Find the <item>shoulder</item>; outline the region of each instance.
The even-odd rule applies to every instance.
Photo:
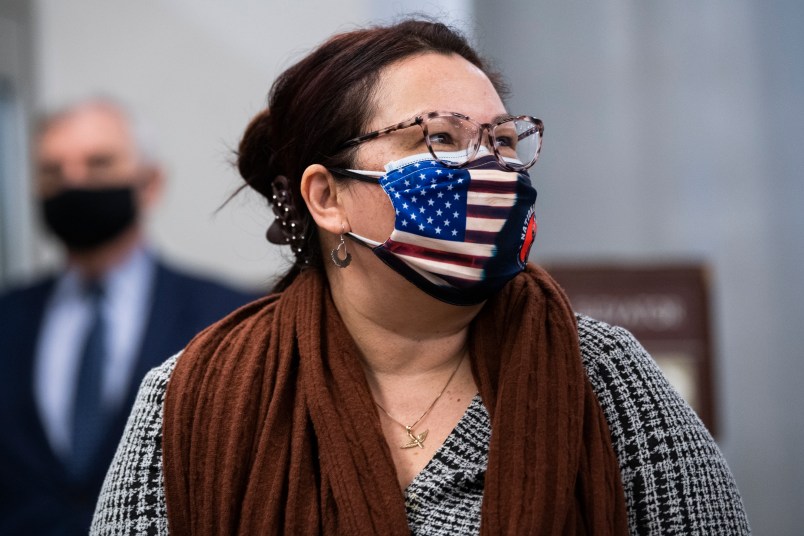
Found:
[[[657,365],[646,351],[630,332],[622,328],[609,325],[582,315],[577,315],[581,353],[587,376],[596,394],[607,419],[615,448],[618,453],[632,452],[629,446],[646,440],[646,434],[653,434],[654,439],[677,431],[679,426],[691,428],[696,434],[702,434],[708,438],[709,434],[686,403],[681,399],[664,377]],[[620,463],[624,470],[642,462],[638,458],[621,456]]]
[[[16,286],[0,291],[0,311],[4,311],[27,306],[32,303],[38,301],[43,301],[47,296],[51,290],[55,282],[55,277],[48,277],[27,285]]]
[[[730,471],[714,440],[696,415],[666,380],[655,362],[635,338],[626,330],[578,314],[578,328],[582,357],[588,378],[597,396],[608,423],[612,441],[619,463],[628,506],[629,524],[637,533],[698,534],[749,534],[749,530],[739,493]]]
[[[163,535],[168,534],[167,515],[162,468],[162,426],[165,395],[169,380],[181,354],[177,354],[149,372],[142,382],[119,446],[106,476],[98,500],[90,534],[107,536],[140,533]]]
[[[148,372],[142,380],[124,432],[124,439],[119,448],[134,448],[133,452],[137,452],[137,447],[161,438],[161,425],[163,414],[165,396],[169,382],[181,354],[179,352]]]
[[[667,381],[656,363],[632,334],[623,328],[609,325],[582,315],[577,315],[581,354],[586,372],[609,422],[612,439],[621,445],[640,439],[640,430],[650,430],[659,433],[676,431],[678,427],[687,427],[709,438],[708,432],[692,410]]]
[[[653,396],[666,400],[678,401],[677,410],[686,411],[687,405],[680,400],[665,379],[655,362],[632,334],[623,328],[607,324],[583,315],[577,315],[580,349],[587,375],[599,396],[617,390],[629,395],[627,399],[619,400],[618,404],[630,405],[634,397]],[[659,387],[659,391],[651,393],[643,392],[648,387]],[[601,400],[601,403],[614,402],[609,400]]]
[[[181,351],[148,372],[142,380],[124,432],[124,439],[119,448],[123,448],[125,442],[128,449],[135,448],[143,444],[152,442],[156,439],[161,439],[161,424],[163,417],[164,400],[168,384],[180,356]]]
[[[55,282],[54,278],[50,278],[31,285],[9,289],[0,293],[0,362],[8,363],[12,356],[16,360],[21,356],[28,356],[33,351],[32,347]]]
[[[154,411],[158,407],[161,419],[161,407],[164,401],[164,395],[173,371],[181,355],[181,351],[148,372],[142,382],[137,397],[137,401],[142,407],[141,409],[135,404],[132,415],[139,409],[146,410],[151,415]]]

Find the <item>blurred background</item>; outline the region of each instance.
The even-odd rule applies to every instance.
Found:
[[[332,33],[372,22],[389,22],[415,10],[445,19],[464,30],[510,82],[509,110],[542,118],[547,126],[542,159],[531,173],[540,196],[536,206],[540,229],[532,255],[534,262],[582,265],[688,263],[706,266],[710,303],[713,396],[718,441],[736,477],[756,534],[798,535],[804,523],[804,405],[804,325],[804,132],[804,3],[796,1],[645,2],[620,0],[546,2],[542,0],[404,2],[373,0],[149,0],[110,2],[103,0],[0,0],[0,288],[35,278],[58,265],[60,252],[44,234],[30,195],[30,137],[36,114],[93,94],[116,96],[151,122],[168,174],[168,193],[151,222],[151,243],[174,263],[212,274],[239,286],[267,286],[288,264],[283,252],[263,239],[272,214],[256,196],[244,191],[219,212],[215,211],[241,183],[231,163],[241,132],[260,107],[275,76]]]

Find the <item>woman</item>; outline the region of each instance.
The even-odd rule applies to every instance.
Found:
[[[146,379],[99,501],[92,533],[217,534],[585,534],[741,534],[749,531],[735,484],[712,438],[663,378],[652,361],[628,332],[573,314],[564,295],[545,272],[525,263],[535,230],[533,207],[536,195],[528,175],[541,147],[542,122],[529,116],[510,116],[501,101],[502,85],[459,34],[440,24],[409,20],[397,25],[336,35],[280,76],[271,90],[267,109],[252,120],[241,142],[238,165],[247,184],[268,198],[276,216],[268,239],[290,245],[296,261],[271,296],[242,309],[208,329]]]

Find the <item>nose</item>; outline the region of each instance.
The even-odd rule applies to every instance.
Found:
[[[484,145],[489,151],[494,152],[494,145],[492,137],[492,130],[493,126],[485,124],[486,125],[481,125],[480,136],[481,145]]]
[[[479,125],[479,132],[475,140],[475,147],[474,154],[470,156],[470,161],[490,154],[496,154],[492,137],[492,131],[493,126],[489,125]]]

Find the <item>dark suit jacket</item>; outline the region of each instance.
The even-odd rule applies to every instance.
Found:
[[[87,534],[99,490],[120,438],[140,381],[148,371],[184,347],[196,333],[241,305],[257,297],[229,289],[219,284],[177,272],[157,262],[152,308],[127,396],[128,401],[115,417],[101,454],[96,461],[92,476],[85,482],[71,482],[61,461],[51,449],[40,419],[33,392],[33,369],[36,344],[46,303],[55,282],[52,278],[30,287],[12,291],[0,296],[0,431],[0,535]]]

